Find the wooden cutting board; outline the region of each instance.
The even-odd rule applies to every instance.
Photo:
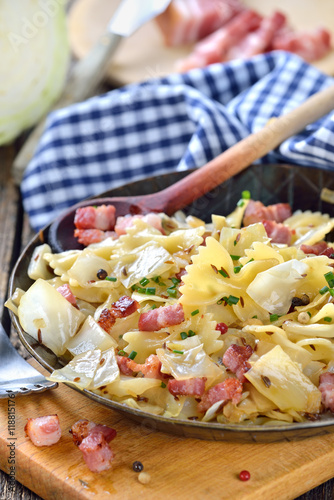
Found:
[[[334,474],[334,434],[299,441],[268,444],[245,444],[205,441],[179,437],[155,431],[146,419],[142,424],[135,423],[120,414],[94,402],[68,387],[62,385],[57,389],[33,396],[17,397],[14,406],[6,400],[0,400],[0,468],[9,474],[11,454],[15,461],[15,478],[46,500],[77,500],[96,499],[131,500],[141,498],[156,500],[164,499],[199,500],[215,498],[222,500],[290,500],[331,478]],[[90,472],[82,460],[81,453],[73,443],[69,430],[72,424],[81,417],[116,428],[118,434],[112,445],[115,456],[113,469],[99,474]],[[40,448],[34,446],[25,435],[24,428],[27,418],[55,413],[59,416],[63,434],[59,442],[53,446]],[[132,470],[132,463],[139,459],[152,478],[148,485],[139,484],[138,474]],[[251,479],[245,483],[239,480],[238,473],[245,469],[251,473]],[[8,408],[13,408],[10,421],[14,423],[14,435],[9,435],[8,422]]]
[[[175,71],[175,62],[179,59],[185,57],[191,50],[191,46],[171,48],[164,46],[161,34],[155,22],[151,21],[145,25],[129,38],[123,41],[110,63],[108,71],[108,78],[112,84],[126,84],[145,80],[166,75]],[[84,57],[104,32],[111,17],[121,0],[76,0],[69,14],[69,20],[68,24],[70,44],[73,52],[78,58]],[[243,0],[244,4],[264,15],[270,15],[275,10],[280,10],[287,16],[288,22],[295,30],[312,29],[321,26],[326,27],[333,35],[332,39],[334,44],[334,0]],[[334,49],[328,56],[314,63],[317,68],[330,75],[334,75]]]

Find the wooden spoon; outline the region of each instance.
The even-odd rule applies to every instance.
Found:
[[[250,135],[221,154],[208,163],[174,184],[159,192],[147,195],[107,198],[98,198],[86,200],[74,206],[57,219],[50,227],[49,236],[49,242],[55,251],[63,251],[72,248],[82,248],[76,241],[73,235],[74,229],[73,223],[75,211],[78,207],[90,205],[111,204],[116,207],[116,217],[128,214],[143,214],[151,212],[163,212],[170,215],[190,204],[234,175],[240,172],[278,146],[285,140],[301,131],[309,124],[314,122],[334,109],[334,85],[313,95],[298,107],[285,115],[270,119],[264,128]]]

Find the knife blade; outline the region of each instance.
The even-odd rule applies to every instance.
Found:
[[[143,25],[166,10],[171,0],[122,0],[109,23],[106,31],[86,57],[74,65],[60,98],[49,111],[62,108],[71,104],[82,101],[93,95],[97,87],[104,79],[107,69],[107,64],[122,40],[131,35]],[[46,115],[33,130],[14,160],[12,170],[13,177],[16,184],[20,184],[25,168],[34,155],[37,145],[44,131]]]

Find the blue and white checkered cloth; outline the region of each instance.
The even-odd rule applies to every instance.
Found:
[[[322,73],[295,55],[277,51],[245,60],[237,60],[224,64],[218,64],[184,74],[173,74],[167,77],[127,86],[52,113],[35,155],[26,170],[21,187],[24,207],[35,230],[40,229],[64,209],[87,197],[117,186],[149,176],[199,167],[249,134],[262,128],[270,118],[290,111],[312,94],[334,83],[334,79]],[[278,148],[259,161],[263,163],[286,163],[331,169],[334,165],[334,112],[311,125],[302,133],[287,140]]]

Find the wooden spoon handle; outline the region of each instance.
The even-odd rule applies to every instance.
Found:
[[[160,197],[159,203],[163,205],[165,212],[171,214],[189,204],[250,165],[256,160],[262,157],[275,148],[285,140],[301,131],[309,124],[314,122],[334,109],[334,85],[313,95],[298,107],[285,115],[269,120],[264,128],[250,135],[233,146],[196,171],[190,174],[180,181],[159,193]]]

